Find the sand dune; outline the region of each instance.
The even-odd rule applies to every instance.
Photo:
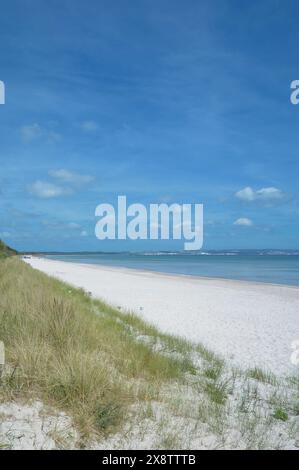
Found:
[[[33,267],[76,286],[91,292],[93,296],[101,298],[115,306],[136,312],[144,319],[156,325],[161,331],[181,336],[195,342],[200,342],[216,352],[231,360],[234,364],[244,367],[260,366],[279,374],[298,372],[298,366],[291,363],[292,343],[299,339],[299,288],[283,286],[217,279],[197,278],[189,276],[168,275],[122,268],[112,268],[103,266],[72,263],[33,257],[25,260]]]

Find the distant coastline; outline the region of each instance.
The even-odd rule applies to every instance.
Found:
[[[75,263],[128,268],[161,273],[210,278],[215,278],[295,286],[299,286],[299,250],[219,250],[201,252],[140,252],[136,253],[130,252],[71,252],[67,253],[57,252],[32,253],[27,255],[39,256],[60,261],[66,261]]]
[[[284,255],[299,256],[299,249],[277,249],[265,248],[263,249],[227,249],[215,250],[185,251],[161,250],[157,251],[153,250],[133,251],[124,250],[120,251],[82,251],[53,251],[49,250],[39,251],[28,251],[30,250],[20,251],[21,254],[42,255],[82,255],[84,254],[89,255],[104,254],[102,255],[121,254],[150,255],[186,255],[190,256],[211,255],[228,255],[232,254],[237,255],[274,255]]]

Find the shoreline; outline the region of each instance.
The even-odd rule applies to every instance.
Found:
[[[94,297],[102,300],[125,312],[131,311],[137,314],[144,320],[156,326],[162,332],[182,337],[194,343],[200,343],[239,367],[259,367],[281,374],[294,374],[299,368],[291,364],[292,344],[297,338],[296,333],[299,329],[298,315],[299,305],[299,287],[216,278],[209,278],[138,270],[133,268],[115,267],[93,264],[78,263],[33,257],[25,260],[33,267],[72,285],[86,290]]]
[[[149,274],[163,278],[170,278],[187,279],[201,281],[226,282],[246,285],[259,287],[260,286],[269,286],[294,289],[299,291],[299,285],[275,283],[263,281],[245,280],[232,278],[218,277],[204,276],[162,271],[157,271],[149,269],[141,269],[133,267],[117,266],[111,266],[103,264],[97,263],[84,263],[69,261],[55,260],[46,256],[30,255],[33,258],[40,259],[44,259],[48,261],[52,261],[62,263],[78,265],[84,267],[89,267],[94,268],[107,269],[108,271],[129,273],[132,271],[144,275]]]

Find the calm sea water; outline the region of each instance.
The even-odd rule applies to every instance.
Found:
[[[226,251],[220,252],[190,253],[104,253],[50,254],[46,255],[48,258],[71,262],[105,265],[105,266],[133,268],[168,273],[210,277],[214,277],[282,284],[293,285],[299,285],[299,251],[272,251],[260,250],[247,252],[241,251]]]

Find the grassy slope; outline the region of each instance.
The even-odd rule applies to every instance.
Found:
[[[3,259],[9,256],[15,255],[17,252],[13,249],[7,246],[4,242],[0,240],[0,259]]]
[[[70,414],[80,432],[82,445],[92,434],[102,440],[108,431],[122,433],[122,427],[129,417],[136,426],[144,419],[154,419],[150,410],[153,404],[158,403],[165,409],[166,417],[158,425],[159,440],[157,447],[197,446],[200,438],[207,434],[216,439],[218,446],[235,446],[229,440],[232,432],[238,432],[235,445],[243,447],[279,447],[279,436],[294,435],[294,420],[299,411],[294,398],[298,380],[280,383],[274,376],[255,369],[246,373],[227,368],[223,361],[200,345],[196,346],[177,338],[161,334],[153,327],[131,314],[125,315],[101,302],[90,299],[86,293],[36,271],[15,257],[0,261],[0,337],[5,343],[7,360],[10,366],[0,389],[0,397],[2,401],[19,398],[38,398]],[[132,405],[136,405],[144,411],[132,417]],[[292,392],[289,396],[286,392],[286,385]],[[194,423],[188,433],[190,422]],[[280,416],[288,417],[281,421]]]
[[[7,383],[6,394],[11,392],[12,396],[24,395],[38,395],[47,402],[57,405],[73,414],[82,432],[87,433],[92,430],[104,430],[120,421],[128,404],[132,403],[137,399],[147,399],[155,385],[163,381],[180,378],[187,367],[192,367],[186,361],[171,359],[151,350],[149,346],[135,341],[125,324],[119,321],[116,312],[104,305],[94,302],[82,291],[74,289],[34,270],[18,259],[8,259],[0,264],[0,337],[5,342],[7,359],[12,368],[12,373]]]

